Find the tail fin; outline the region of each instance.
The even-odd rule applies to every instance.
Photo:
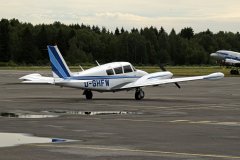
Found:
[[[64,78],[71,77],[71,73],[68,67],[59,50],[57,46],[51,46],[49,45],[47,46],[48,50],[49,57],[51,64],[53,75],[54,78]]]

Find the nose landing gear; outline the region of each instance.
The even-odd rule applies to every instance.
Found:
[[[86,99],[92,99],[93,95],[91,90],[84,90],[83,95],[87,96],[86,97]]]
[[[143,90],[141,88],[137,88],[135,94],[135,98],[136,100],[140,100],[144,98],[145,94]]]

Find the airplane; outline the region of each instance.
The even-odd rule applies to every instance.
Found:
[[[231,66],[235,67],[231,69],[230,74],[234,74],[237,75],[239,74],[239,70],[238,69],[240,66],[240,53],[232,51],[226,50],[220,50],[214,53],[211,53],[210,56],[216,59],[217,59],[218,63],[220,63],[220,65]]]
[[[111,92],[135,90],[135,99],[140,100],[144,98],[145,94],[142,88],[152,86],[157,86],[165,84],[174,83],[180,89],[178,82],[192,81],[197,80],[215,80],[223,78],[224,74],[220,72],[213,73],[208,75],[178,78],[173,78],[173,74],[162,67],[163,71],[152,73],[148,73],[142,70],[135,69],[135,68],[131,63],[127,62],[115,62],[99,65],[95,67],[85,70],[80,71],[82,72],[72,73],[70,70],[56,45],[54,46],[48,45],[47,47],[52,70],[53,77],[46,77],[36,73],[27,75],[20,78],[22,80],[22,83],[31,83],[35,84],[38,83],[53,84],[57,86],[66,87],[76,88],[84,90],[82,94],[86,96],[86,99],[92,99],[93,95],[92,91],[105,92]]]

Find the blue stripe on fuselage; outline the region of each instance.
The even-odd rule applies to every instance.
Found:
[[[89,80],[104,79],[118,79],[133,78],[140,78],[140,76],[77,76],[73,77],[70,77],[65,79],[80,80]]]
[[[219,55],[226,59],[230,59],[240,61],[240,56],[238,56],[238,57],[227,53],[217,52]]]
[[[224,58],[229,59],[240,61],[240,58],[236,57],[235,58],[231,57],[227,57],[227,56]]]

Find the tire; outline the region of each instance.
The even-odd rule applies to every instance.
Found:
[[[86,99],[92,99],[93,95],[91,91],[90,90],[86,90],[85,93]]]
[[[136,100],[140,100],[140,94],[139,93],[141,92],[137,91],[135,93],[135,98]]]
[[[144,98],[145,94],[144,91],[140,90],[137,90],[135,93],[135,98],[136,100],[140,100]]]

